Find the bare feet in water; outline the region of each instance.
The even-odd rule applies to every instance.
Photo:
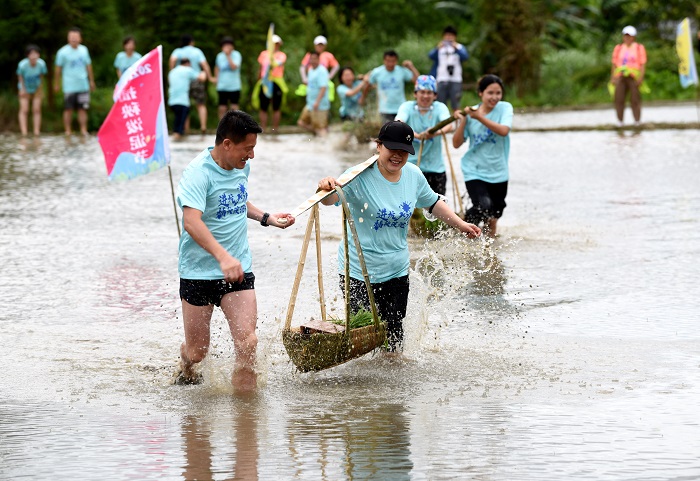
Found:
[[[242,367],[235,367],[231,377],[234,392],[238,394],[247,394],[255,392],[257,385],[257,373],[251,367]]]

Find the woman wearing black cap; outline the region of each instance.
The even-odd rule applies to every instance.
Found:
[[[379,156],[376,165],[364,171],[343,188],[357,231],[370,279],[379,316],[387,323],[387,336],[390,351],[401,350],[403,338],[402,322],[406,312],[409,289],[409,255],[407,239],[409,221],[415,208],[427,208],[433,215],[472,238],[479,236],[481,232],[479,228],[462,220],[429,186],[420,169],[413,164],[407,164],[408,155],[415,153],[413,146],[414,130],[402,121],[391,121],[383,125],[376,141]],[[351,310],[355,312],[361,308],[370,309],[368,297],[354,243],[349,242]],[[319,182],[318,187],[325,190],[333,190],[338,183],[334,177],[326,177]],[[338,254],[338,270],[344,273],[345,263],[344,244],[340,243]],[[337,193],[321,201],[325,206],[339,202]],[[344,286],[344,275],[340,274],[341,286]]]

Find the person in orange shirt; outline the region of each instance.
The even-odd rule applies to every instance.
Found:
[[[329,72],[329,79],[332,80],[340,69],[340,65],[338,61],[332,53],[327,51],[327,41],[326,37],[320,35],[314,38],[314,49],[319,55],[319,61]],[[309,69],[309,60],[310,54],[308,51],[302,60],[300,68],[300,75],[303,83],[308,84],[307,76]]]
[[[268,98],[263,92],[261,87],[256,94],[258,95],[260,123],[264,131],[267,127],[268,117],[268,109],[271,101],[273,110],[272,127],[273,132],[277,132],[281,117],[281,109],[284,95],[287,91],[287,87],[284,81],[284,68],[287,58],[286,54],[280,50],[282,43],[282,39],[277,35],[272,36],[275,48],[273,55],[270,77],[273,83],[272,94],[272,98]],[[268,51],[264,50],[259,55],[257,60],[260,65],[260,73],[259,77],[262,78],[267,67],[270,61]]]
[[[616,45],[612,55],[611,82],[615,85],[614,103],[616,110],[619,126],[623,126],[624,110],[628,91],[630,94],[630,102],[636,126],[639,125],[641,117],[641,100],[640,87],[644,79],[647,58],[646,51],[643,45],[636,42],[637,31],[635,27],[628,25],[622,30],[623,38],[623,43]]]

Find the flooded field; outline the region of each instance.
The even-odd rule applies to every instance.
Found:
[[[700,191],[700,134],[697,130],[512,133],[511,182],[499,238],[493,243],[450,236],[430,241],[413,239],[406,354],[411,361],[391,362],[377,354],[316,374],[298,374],[290,363],[280,338],[307,219],[284,231],[249,225],[259,307],[259,390],[252,398],[233,397],[229,381],[234,349],[222,313],[214,311],[212,352],[202,367],[206,382],[199,386],[172,386],[183,334],[177,272],[177,234],[167,169],[125,183],[109,184],[97,140],[47,136],[23,143],[13,135],[0,135],[0,338],[7,362],[0,383],[0,479],[173,480],[189,479],[408,480],[478,479],[483,480],[687,480],[700,478],[700,286]],[[290,210],[315,191],[318,178],[337,174],[372,155],[367,146],[346,147],[340,133],[323,140],[290,134],[260,137],[251,169],[250,201],[269,211]],[[323,270],[330,310],[343,310],[337,285],[336,248],[342,234],[339,208],[321,208]],[[293,323],[319,315],[314,255],[309,257]],[[175,183],[188,162],[214,139],[194,136],[172,146],[172,169]],[[525,129],[580,120],[577,112],[516,116],[514,126]],[[697,121],[685,106],[644,109],[644,120],[652,117]],[[612,124],[612,110],[586,114],[580,125]],[[450,152],[457,172],[463,150]]]

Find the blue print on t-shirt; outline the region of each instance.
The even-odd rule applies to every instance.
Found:
[[[383,227],[406,228],[411,217],[413,210],[410,203],[404,202],[399,206],[401,211],[397,214],[393,210],[389,211],[385,208],[380,209],[376,214],[377,218],[373,227],[376,232]]]
[[[489,143],[496,144],[496,139],[494,133],[488,128],[485,133],[481,134],[477,134],[473,136],[474,142],[474,147],[483,143]]]
[[[219,196],[219,204],[216,217],[219,219],[223,218],[227,215],[234,214],[239,214],[245,212],[248,195],[245,185],[241,183],[238,185],[240,192],[236,194],[223,194]]]

